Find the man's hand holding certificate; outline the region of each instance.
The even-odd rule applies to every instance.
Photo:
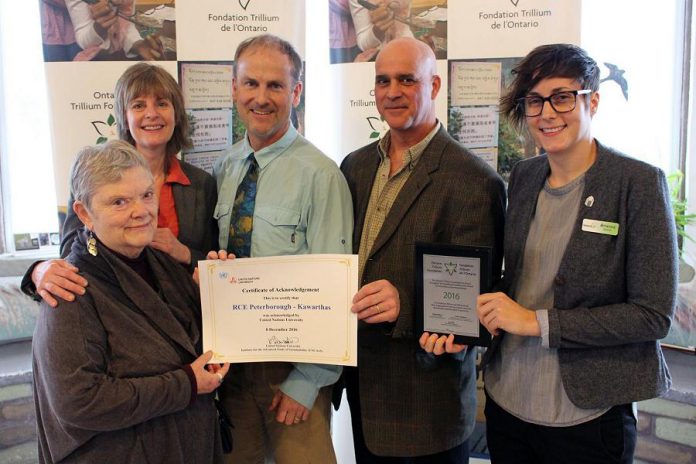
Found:
[[[277,361],[317,363],[357,366],[357,316],[350,311],[351,301],[358,287],[358,266],[357,255],[304,255],[199,261],[202,309],[204,350],[214,351],[213,362],[244,362]]]

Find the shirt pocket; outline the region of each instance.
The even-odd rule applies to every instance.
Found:
[[[266,245],[263,250],[259,250],[262,255],[289,254],[293,254],[307,248],[305,234],[306,228],[301,226],[301,216],[300,212],[292,209],[271,205],[260,205],[256,204],[254,215],[257,220],[253,225],[254,231],[254,241],[258,236]]]
[[[213,215],[215,220],[218,222],[219,234],[219,242],[220,244],[228,242],[230,219],[233,206],[232,204],[222,203],[218,203],[215,208]]]

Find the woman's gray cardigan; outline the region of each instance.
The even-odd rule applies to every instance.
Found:
[[[77,296],[74,302],[62,301],[55,310],[43,302],[34,335],[33,350],[34,391],[38,426],[40,461],[48,463],[205,463],[218,462],[221,458],[216,412],[211,395],[192,395],[191,382],[182,367],[194,361],[201,352],[200,309],[197,288],[186,270],[164,253],[148,248],[145,252],[159,290],[159,294],[126,264],[99,244],[96,258],[86,253],[84,231],[75,240],[68,261],[77,266],[89,283],[84,296]]]

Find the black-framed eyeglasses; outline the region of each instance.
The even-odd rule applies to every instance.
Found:
[[[573,90],[557,92],[552,94],[547,97],[535,96],[529,96],[518,99],[519,104],[523,108],[525,116],[530,117],[539,116],[543,110],[544,103],[548,101],[552,108],[558,113],[565,113],[573,111],[576,107],[577,95],[582,95],[591,93],[592,89],[583,89],[581,90]]]

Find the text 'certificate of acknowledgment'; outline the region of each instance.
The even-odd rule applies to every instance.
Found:
[[[358,287],[358,255],[328,254],[303,255],[199,261],[202,310],[204,351],[211,350],[215,353],[211,362],[252,362],[275,361],[300,362],[357,366],[357,316],[349,310]]]

